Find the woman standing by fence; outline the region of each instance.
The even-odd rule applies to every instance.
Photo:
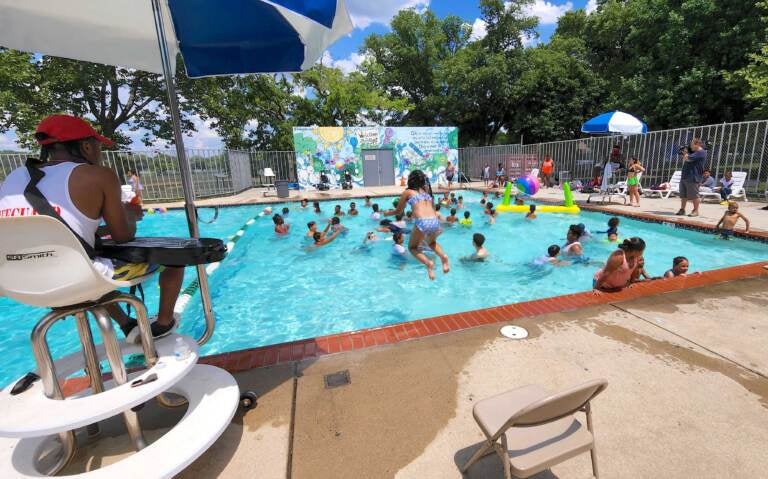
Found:
[[[545,187],[549,188],[553,186],[552,178],[554,171],[554,161],[550,155],[545,155],[541,170],[542,179]]]

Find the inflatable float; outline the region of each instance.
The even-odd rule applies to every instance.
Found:
[[[553,205],[536,205],[536,213],[556,213],[579,214],[581,209],[573,202],[573,195],[568,182],[563,183],[564,205],[559,206]],[[530,205],[515,205],[511,204],[511,193],[512,183],[508,182],[506,186],[502,204],[497,206],[496,210],[500,212],[505,212],[526,213],[530,211]],[[530,177],[524,177],[525,179],[523,191],[528,190],[531,185],[536,185],[532,190],[537,190],[538,182],[530,181]],[[520,182],[522,178],[517,181]]]

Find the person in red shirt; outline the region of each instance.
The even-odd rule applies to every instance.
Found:
[[[554,161],[550,155],[545,155],[541,170],[542,181],[544,186],[548,188],[553,186],[554,182],[553,182],[552,178],[554,171]]]

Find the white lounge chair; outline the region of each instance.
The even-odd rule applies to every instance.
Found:
[[[682,175],[682,171],[679,170],[674,172],[668,183],[670,187],[665,190],[654,190],[650,189],[644,190],[643,195],[647,197],[653,197],[657,196],[664,199],[668,198],[673,194],[679,194],[679,187]]]
[[[728,198],[732,198],[736,199],[740,198],[744,201],[748,201],[744,188],[747,177],[747,172],[738,171],[732,173],[733,183],[731,187],[732,191]],[[708,199],[713,199],[717,201],[721,201],[721,196],[719,192],[712,190],[708,191],[700,191],[700,194],[703,200]]]

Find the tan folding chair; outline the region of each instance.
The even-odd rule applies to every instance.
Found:
[[[461,469],[462,473],[483,456],[496,452],[503,464],[505,479],[529,477],[586,451],[590,452],[594,477],[598,478],[598,472],[590,403],[592,399],[607,387],[607,380],[595,379],[554,395],[537,385],[528,385],[479,401],[473,409],[473,416],[486,437],[484,443]],[[586,414],[587,429],[576,419],[575,414],[580,411]]]

